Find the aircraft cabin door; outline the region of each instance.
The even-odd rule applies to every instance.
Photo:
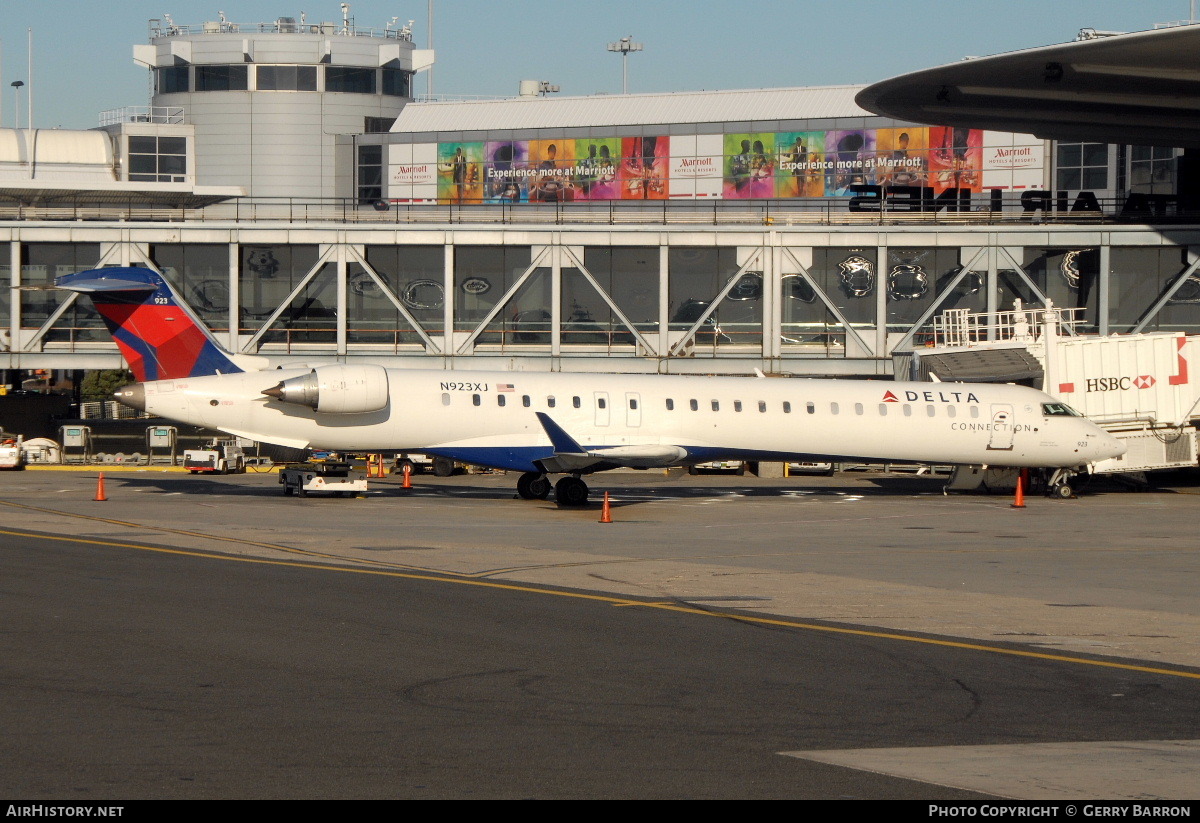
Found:
[[[609,396],[607,392],[594,392],[595,412],[595,425],[599,427],[609,427],[610,419]]]
[[[1014,443],[1013,406],[1008,404],[992,404],[991,409],[991,434],[988,445],[988,450],[1013,450]]]
[[[638,393],[627,392],[625,395],[626,401],[626,423],[629,428],[636,428],[640,427],[641,418],[640,397]]]

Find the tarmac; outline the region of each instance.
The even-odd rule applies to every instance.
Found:
[[[1197,474],[1171,475],[1161,487],[1136,492],[1098,484],[1073,501],[1030,496],[1019,510],[1008,496],[942,494],[945,478],[884,471],[846,471],[832,477],[804,476],[776,479],[654,471],[604,474],[590,477],[593,503],[581,509],[515,498],[516,475],[415,476],[412,489],[403,489],[400,475],[373,481],[366,498],[284,497],[273,472],[265,470],[230,476],[192,476],[175,467],[104,466],[36,467],[0,475],[0,498],[6,528],[75,535],[110,542],[155,544],[236,554],[411,570],[584,590],[680,603],[718,611],[768,615],[991,644],[1019,644],[1037,650],[1200,670],[1200,596],[1195,585],[1199,554],[1195,537]],[[599,499],[609,491],[613,523],[601,523]],[[101,470],[107,500],[95,499]]]

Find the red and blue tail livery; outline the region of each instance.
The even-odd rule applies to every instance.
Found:
[[[203,323],[178,301],[174,292],[161,275],[149,269],[140,267],[110,267],[69,274],[56,279],[56,287],[88,294],[139,382],[242,372],[254,369],[247,358],[231,355],[219,346]]]

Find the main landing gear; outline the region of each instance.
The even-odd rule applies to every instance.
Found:
[[[589,490],[587,484],[577,476],[565,476],[554,485],[556,502],[562,506],[583,506],[587,504]],[[536,472],[526,472],[519,477],[517,484],[517,492],[522,499],[547,499],[551,490],[551,481],[543,474]]]

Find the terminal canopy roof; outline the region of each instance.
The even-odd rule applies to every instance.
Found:
[[[1091,33],[1091,39],[980,58],[903,75],[871,85],[858,94],[855,102],[869,111],[903,120],[1028,133],[1047,139],[1200,148],[1200,25],[1194,24],[1141,32],[1108,36]]]

